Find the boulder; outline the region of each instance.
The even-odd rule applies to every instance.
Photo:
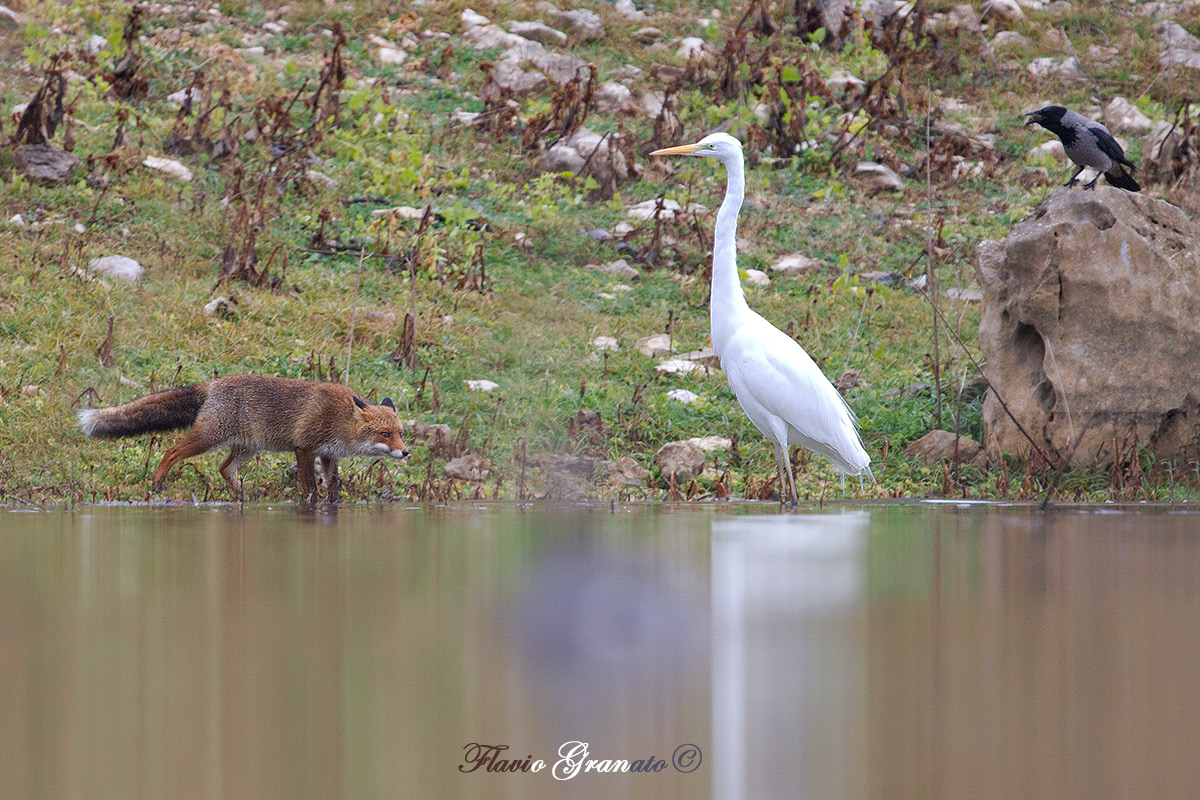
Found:
[[[656,453],[653,460],[660,468],[665,479],[673,473],[678,481],[688,480],[695,477],[703,471],[705,464],[705,452],[689,441],[675,441],[664,444]]]
[[[964,463],[973,461],[981,450],[981,445],[968,437],[955,434],[949,431],[935,429],[911,444],[905,450],[905,455],[917,458],[928,465],[941,461],[954,461],[957,450],[958,461]]]
[[[66,182],[79,162],[79,158],[73,154],[48,144],[24,144],[17,147],[13,154],[13,164],[16,170],[30,180],[41,185],[54,185]]]
[[[1195,277],[1200,271],[1200,226],[1171,204],[1148,196],[1099,185],[1094,191],[1056,189],[1001,242],[985,242],[978,247],[977,272],[984,295],[978,339],[992,388],[984,399],[983,418],[987,450],[1027,454],[1033,449],[996,397],[997,392],[1021,426],[1049,458],[1087,464],[1110,457],[1113,443],[1132,442],[1132,434],[1160,459],[1200,457],[1200,375],[1186,367],[1200,360],[1200,290],[1195,289]]]

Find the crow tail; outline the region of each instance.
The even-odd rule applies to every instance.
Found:
[[[1122,167],[1118,166],[1114,166],[1114,168],[1105,174],[1105,178],[1110,185],[1133,192],[1139,192],[1141,187],[1130,174],[1126,173]]]

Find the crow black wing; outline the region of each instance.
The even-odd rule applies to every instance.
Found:
[[[1101,151],[1115,161],[1133,168],[1135,165],[1126,158],[1120,145],[1112,135],[1104,128],[1098,125],[1087,126],[1088,131],[1094,136]]]

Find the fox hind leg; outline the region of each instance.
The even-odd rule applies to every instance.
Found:
[[[236,444],[231,447],[228,456],[219,469],[220,473],[236,497],[242,497],[243,485],[238,476],[238,470],[241,465],[258,453],[257,449],[243,445]]]
[[[183,439],[165,453],[155,472],[152,484],[152,491],[160,491],[170,469],[176,462],[202,454],[222,444],[222,441],[215,441],[201,430],[194,428]]]

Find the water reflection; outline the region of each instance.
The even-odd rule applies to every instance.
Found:
[[[4,796],[39,798],[144,797],[488,797],[943,798],[1187,797],[1200,785],[1200,562],[1194,515],[1152,510],[1134,512],[897,506],[833,513],[778,514],[770,505],[601,510],[501,507],[347,508],[335,514],[226,508],[86,509],[74,513],[0,514],[0,779]],[[592,774],[561,782],[543,774],[460,773],[465,744],[507,744],[506,758],[552,760],[568,740],[587,741],[593,759],[666,759],[683,742],[698,745],[704,759],[694,773]]]

